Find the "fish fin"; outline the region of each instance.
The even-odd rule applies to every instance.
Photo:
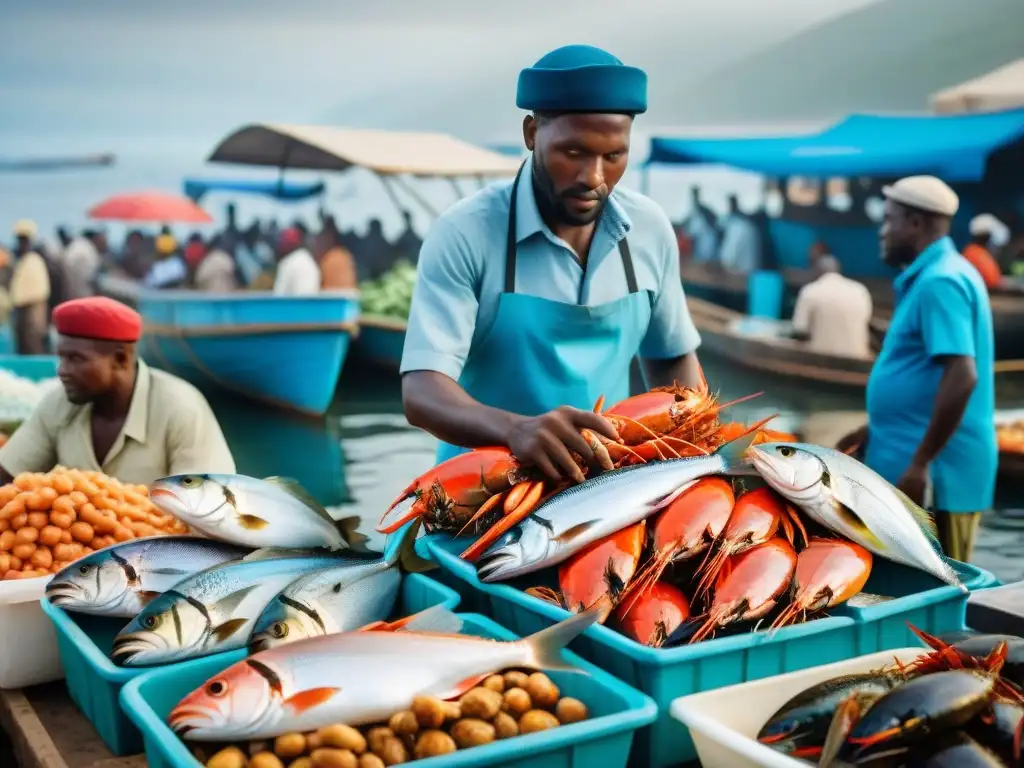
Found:
[[[276,476],[272,476],[263,479],[263,481],[276,486],[286,492],[329,521],[334,524],[335,520],[319,502],[296,480],[291,478]]]
[[[838,497],[833,496],[833,505],[837,516],[843,518],[850,527],[856,529],[867,545],[869,549],[873,549],[877,553],[886,552],[886,547],[877,536],[867,525],[863,519],[849,506],[841,501]]]
[[[521,641],[530,648],[530,666],[545,670],[580,671],[562,658],[562,650],[573,640],[596,623],[605,621],[608,614],[608,606],[602,605],[582,613],[577,614],[554,625],[531,635]]]
[[[295,557],[305,555],[313,555],[322,556],[325,552],[322,550],[305,548],[303,549],[297,549],[277,547],[265,547],[253,551],[242,558],[245,561],[250,561],[274,559],[284,557]]]
[[[722,445],[715,451],[715,455],[720,456],[725,462],[727,468],[735,464],[743,463],[747,451],[753,443],[759,431],[777,415],[777,413],[758,422],[734,439]]]
[[[898,488],[893,485],[893,491],[904,505],[921,528],[925,534],[929,536],[932,540],[937,541],[939,536],[936,522],[929,512],[917,504]]]
[[[863,712],[862,700],[855,692],[840,702],[833,715],[820,754],[818,764],[822,766],[832,766],[849,734]]]
[[[242,618],[234,618],[227,621],[212,629],[212,633],[220,643],[224,641],[248,623],[248,619]]]
[[[464,623],[462,619],[443,606],[434,606],[415,614],[407,619],[401,624],[395,628],[403,631],[419,633],[444,634],[457,634],[462,630]],[[394,622],[391,626],[400,622]]]
[[[146,590],[141,590],[136,593],[144,606],[147,605],[162,594],[161,592]]]
[[[283,706],[290,710],[292,714],[297,715],[322,704],[328,701],[334,696],[341,691],[341,688],[333,687],[322,687],[309,689],[295,694],[283,702]]]
[[[491,673],[488,673],[467,678],[457,683],[450,689],[439,694],[438,698],[445,701],[454,699],[459,697],[470,690],[478,684],[489,677]]]
[[[350,549],[364,553],[371,552],[367,545],[370,540],[365,534],[358,532],[358,528],[362,520],[360,516],[351,516],[332,521],[338,531]]]
[[[403,571],[410,573],[421,573],[436,569],[438,566],[434,563],[419,556],[416,551],[415,544],[422,525],[418,519],[407,525],[406,529],[400,534],[401,538],[397,546],[389,551],[389,546],[385,544],[386,562],[390,565],[398,564]]]
[[[893,600],[893,597],[879,594],[864,592],[859,592],[846,601],[846,605],[853,607],[866,607],[883,603]]]
[[[248,594],[259,587],[259,584],[253,584],[235,591],[220,599],[214,606],[217,612],[226,616],[231,616]]]
[[[553,542],[560,544],[571,542],[576,537],[583,534],[592,527],[600,523],[601,519],[594,519],[575,525],[553,538]]]
[[[261,530],[265,528],[269,525],[268,521],[255,515],[245,514],[238,514],[238,520],[242,527],[248,530]]]

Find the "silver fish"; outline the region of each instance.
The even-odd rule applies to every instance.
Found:
[[[292,581],[308,573],[338,565],[338,555],[276,550],[260,550],[237,562],[215,566],[188,577],[152,601],[114,639],[111,656],[115,663],[125,666],[142,666],[190,659],[244,647],[250,636],[253,625],[270,600]]]
[[[479,577],[486,582],[501,581],[559,564],[592,543],[636,523],[663,508],[702,477],[729,472],[737,466],[756,435],[756,430],[720,447],[715,453],[703,456],[659,461],[606,472],[555,495],[496,541],[486,550],[477,563]]]
[[[375,560],[348,558],[335,567],[304,576],[289,585],[270,602],[256,621],[249,644],[250,653],[254,653],[305,638],[353,630],[387,618],[395,605],[402,579],[400,565],[407,572],[421,572],[435,567],[416,556],[414,544],[420,526],[416,524],[408,527],[399,546],[393,548],[389,555]]]
[[[190,575],[219,564],[239,561],[252,550],[194,536],[155,536],[118,543],[89,554],[59,571],[47,585],[46,596],[53,604],[66,610],[97,615],[126,618],[133,618],[153,599]]]
[[[957,574],[936,550],[937,543],[935,526],[928,513],[879,475],[856,459],[828,447],[797,443],[763,443],[750,449],[750,458],[759,473],[770,486],[821,525],[863,546],[878,556],[924,571],[949,584],[966,591]]]
[[[157,507],[209,537],[254,548],[278,547],[298,549],[322,547],[333,550],[349,547],[364,549],[365,536],[354,532],[360,518],[350,517],[335,521],[323,507],[293,479],[272,477],[262,480],[241,475],[196,474],[172,476],[155,481],[150,487],[150,499]]]
[[[408,631],[357,631],[311,638],[258,653],[229,667],[184,698],[170,713],[168,723],[177,734],[193,741],[226,741],[271,738],[292,731],[307,731],[340,721],[355,726],[384,720],[397,711],[409,708],[416,695],[431,695],[444,699],[458,696],[482,678],[504,669],[517,668],[578,671],[563,660],[560,649],[606,614],[602,609],[592,609],[523,639],[507,642],[452,634],[461,630],[461,619],[438,606],[419,615],[407,627]]]

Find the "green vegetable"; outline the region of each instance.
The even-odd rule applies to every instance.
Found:
[[[380,316],[403,321],[408,319],[413,291],[416,279],[416,266],[404,259],[396,262],[393,268],[376,280],[366,281],[360,285],[361,301],[362,314]]]

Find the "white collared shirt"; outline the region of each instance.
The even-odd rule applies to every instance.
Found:
[[[320,271],[316,261],[308,249],[304,248],[299,248],[282,259],[278,265],[273,290],[275,295],[312,295],[320,293],[321,279]]]
[[[869,326],[873,311],[872,297],[866,285],[837,273],[827,273],[800,289],[797,297],[792,321],[794,330],[810,335],[809,346],[812,351],[842,356],[859,358],[871,356]]]

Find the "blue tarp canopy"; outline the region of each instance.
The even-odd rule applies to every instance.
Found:
[[[283,201],[296,201],[320,195],[324,190],[324,182],[304,183],[252,180],[233,180],[187,179],[183,183],[184,195],[197,202],[208,192],[231,192],[243,194],[260,195]]]
[[[949,116],[900,116],[854,115],[819,133],[799,136],[735,139],[653,138],[648,164],[723,164],[773,177],[800,176],[822,178],[842,178],[865,177],[889,178],[918,174],[932,174],[951,182],[974,182],[983,179],[988,159],[994,152],[1024,139],[1024,108],[1002,112]]]

